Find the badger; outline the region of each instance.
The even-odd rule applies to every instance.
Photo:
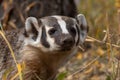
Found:
[[[23,72],[22,78],[24,79],[22,80],[54,80],[58,71],[58,69],[62,66],[77,53],[78,47],[79,45],[83,44],[87,35],[88,29],[88,27],[85,16],[82,14],[78,14],[75,19],[70,17],[57,15],[49,16],[38,19],[34,17],[28,17],[25,22],[25,27],[22,29],[15,30],[6,32],[6,36],[11,44],[12,48],[13,48],[15,57],[17,58],[17,62],[20,63],[24,62],[25,66],[25,69],[21,72]],[[16,74],[17,70],[15,67],[15,64],[12,58],[9,50],[7,46],[6,48],[6,44],[1,36],[0,37],[0,77],[2,78],[4,73],[5,73],[8,69],[13,68],[7,77],[7,80],[10,80]],[[19,80],[19,78],[17,78],[14,80]]]

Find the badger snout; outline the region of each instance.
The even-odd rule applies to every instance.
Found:
[[[71,35],[66,34],[64,35],[63,35],[60,41],[61,44],[60,45],[62,50],[68,50],[72,48],[74,44],[74,40]]]
[[[73,39],[72,38],[67,36],[68,37],[63,37],[65,38],[61,39],[62,46],[67,46],[65,47],[69,46],[68,47],[73,45]]]

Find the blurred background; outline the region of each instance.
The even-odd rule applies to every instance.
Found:
[[[120,30],[120,0],[0,0],[0,21],[3,26],[4,30],[9,30],[24,27],[24,23],[26,18],[30,16],[33,16],[38,18],[51,15],[62,15],[71,17],[75,17],[77,14],[81,13],[85,15],[88,23],[89,28],[89,32],[86,41],[83,46],[80,47],[78,54],[74,57],[63,67],[59,70],[59,73],[57,77],[58,80],[120,80]]]
[[[82,13],[85,15],[88,22],[89,27],[89,31],[88,36],[85,43],[85,51],[83,52],[78,52],[78,53],[74,59],[69,62],[67,68],[70,71],[66,73],[69,74],[68,79],[69,80],[120,80],[120,41],[120,8],[120,0],[81,0],[76,0],[77,4],[78,13]],[[71,73],[69,73],[69,72],[71,71]]]

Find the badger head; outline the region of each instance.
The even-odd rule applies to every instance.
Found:
[[[52,16],[44,17],[40,19],[36,19],[35,17],[28,17],[26,20],[25,25],[25,29],[24,38],[25,36],[24,42],[25,44],[23,45],[30,45],[47,52],[48,51],[68,51],[72,49],[77,47],[79,45],[83,43],[87,34],[87,23],[85,18],[83,14],[78,14],[76,18],[72,18],[63,16]]]

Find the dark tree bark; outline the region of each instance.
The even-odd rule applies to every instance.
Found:
[[[46,16],[55,15],[61,15],[73,17],[77,14],[76,7],[74,1],[75,0],[13,0],[11,3],[10,0],[1,0],[0,3],[0,19],[2,22],[4,27],[5,26],[9,26],[16,27],[14,26],[20,27],[24,26],[25,19],[30,16],[33,16],[38,18]]]

